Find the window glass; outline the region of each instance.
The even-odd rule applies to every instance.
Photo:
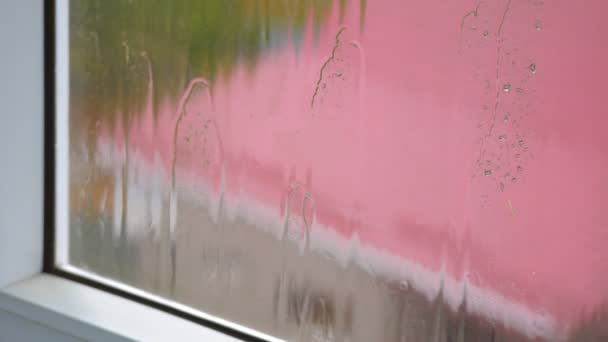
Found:
[[[608,143],[605,136],[608,119],[605,106],[608,45],[601,43],[608,33],[601,17],[608,9],[607,1],[471,0],[201,1],[75,0],[69,1],[69,264],[283,339],[309,341],[584,341],[607,336],[608,232]]]

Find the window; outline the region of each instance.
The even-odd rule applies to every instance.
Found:
[[[243,338],[332,341],[353,340],[584,340],[604,333],[607,273],[604,202],[607,198],[608,145],[603,138],[606,123],[601,92],[608,50],[590,38],[607,33],[599,16],[608,5],[573,3],[568,8],[539,0],[470,2],[362,0],[340,1],[98,1],[70,0],[65,8],[70,20],[57,30],[56,216],[53,264],[48,271],[133,298]]]

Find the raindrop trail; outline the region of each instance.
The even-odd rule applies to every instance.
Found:
[[[274,307],[275,317],[280,320],[284,319],[288,315],[284,311],[284,305],[282,304],[288,305],[288,301],[286,298],[288,290],[288,281],[287,277],[288,261],[288,237],[290,214],[291,209],[290,202],[292,202],[292,196],[297,193],[300,187],[300,184],[296,183],[289,186],[287,192],[285,200],[284,217],[282,230],[280,238],[281,258],[281,270],[277,287],[275,293],[275,305]]]
[[[303,197],[302,208],[302,214],[304,226],[305,239],[304,252],[308,253],[310,246],[310,228],[314,221],[314,209],[315,205],[314,200],[310,192],[306,192]],[[309,223],[306,215],[306,204],[307,200],[311,202],[311,218]]]
[[[500,38],[503,26],[507,15],[510,9],[511,4],[512,0],[508,0],[507,4],[500,23],[498,28],[497,33],[498,38]]]
[[[500,77],[501,57],[500,59],[502,41],[501,39],[502,33],[502,29],[506,19],[508,13],[510,9],[512,0],[508,0],[507,4],[502,16],[501,21],[498,27],[496,35],[497,39],[497,53],[495,69],[495,83],[496,93],[493,114],[490,122],[490,126],[488,130],[488,133],[484,136],[480,145],[479,156],[477,162],[478,163],[481,161],[484,153],[484,148],[486,140],[492,135],[494,129],[499,106],[500,102],[500,89],[499,85]],[[510,84],[509,89],[510,91]]]
[[[462,42],[462,34],[464,30],[464,27],[466,19],[472,15],[475,17],[479,16],[478,15],[478,11],[479,9],[481,4],[481,0],[479,0],[476,5],[475,9],[468,12],[462,17],[461,22],[460,29],[460,33],[461,37],[460,38]]]
[[[189,101],[193,93],[194,87],[199,84],[205,87],[209,88],[209,84],[207,80],[203,78],[196,78],[191,80],[179,103],[177,113],[179,113],[175,123],[173,141],[173,151],[171,169],[171,183],[170,206],[170,213],[169,240],[171,252],[171,293],[173,294],[175,290],[176,278],[176,243],[177,209],[176,176],[177,148],[177,143],[180,125],[182,120],[186,113],[186,105]]]
[[[320,86],[324,76],[324,70],[335,57],[335,53],[341,44],[340,35],[348,28],[344,26],[339,29],[336,35],[335,44],[332,50],[330,57],[325,61],[320,70],[320,74],[316,85],[315,90],[311,99],[311,108],[315,107],[314,106],[316,97],[318,93]]]

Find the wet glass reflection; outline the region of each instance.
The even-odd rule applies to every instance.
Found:
[[[608,256],[603,250],[608,240],[608,216],[602,206],[608,201],[608,146],[603,135],[608,122],[603,103],[608,48],[588,38],[608,34],[599,15],[608,8],[601,0],[564,4],[539,0],[444,1],[440,0],[138,1],[71,0],[70,11],[70,264],[284,339],[306,341],[594,341],[607,340]]]

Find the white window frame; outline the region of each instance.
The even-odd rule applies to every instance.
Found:
[[[264,340],[277,340],[269,336],[199,312],[178,304],[123,285],[72,270],[73,278],[88,279],[79,283],[60,274],[70,272],[70,268],[64,265],[55,272],[43,272],[55,267],[48,262],[48,233],[45,238],[45,210],[54,210],[56,235],[67,234],[67,196],[68,98],[68,0],[1,0],[0,5],[0,42],[2,49],[0,56],[0,194],[0,310],[50,328],[70,337],[94,341],[124,341],[129,340],[152,341],[180,340],[187,341],[235,341],[235,337],[142,303],[154,302],[189,315],[197,315],[217,325],[229,325],[247,335]],[[49,207],[49,197],[45,198],[45,176],[48,187],[49,173],[45,171],[45,127],[49,124],[48,105],[55,103],[56,145],[46,147],[56,154],[55,182],[57,208]],[[56,92],[55,101],[45,102],[45,50],[45,29],[48,38],[46,44],[56,44],[55,64]],[[103,283],[101,288],[115,287],[120,292],[143,299],[138,302],[82,283]],[[60,242],[68,240],[60,238],[57,242],[55,260],[65,264],[67,247]],[[55,12],[56,32],[49,33],[49,22],[45,22],[45,13]],[[35,340],[24,330],[21,335],[28,340]]]

